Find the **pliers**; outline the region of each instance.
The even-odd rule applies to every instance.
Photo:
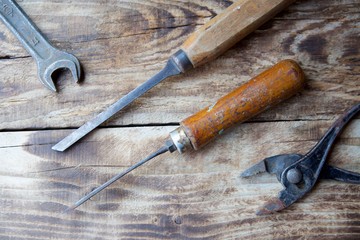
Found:
[[[317,144],[305,155],[295,154],[287,154],[279,155],[267,158],[256,164],[245,171],[239,176],[244,177],[249,177],[259,173],[266,172],[271,174],[275,174],[278,180],[284,187],[277,197],[267,202],[262,208],[257,211],[256,215],[268,215],[282,210],[290,206],[310,191],[311,191],[318,179],[331,179],[351,183],[360,184],[360,174],[331,166],[325,163],[326,159],[335,140],[345,126],[360,110],[360,103],[353,107],[339,118],[329,129]]]

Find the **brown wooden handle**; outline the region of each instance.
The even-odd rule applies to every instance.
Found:
[[[215,17],[190,36],[180,48],[184,51],[194,67],[201,65],[219,56],[239,41],[255,30],[282,10],[295,0],[239,0],[226,9],[225,11]]]
[[[289,60],[284,60],[272,67],[217,101],[216,103],[204,109],[190,117],[182,121],[180,125],[195,150],[200,148],[227,129],[237,123],[245,121],[250,118],[290,97],[302,89],[305,82],[305,78],[303,72],[300,67],[295,61]]]

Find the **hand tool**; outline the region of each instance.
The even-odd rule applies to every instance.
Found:
[[[161,148],[125,171],[115,176],[107,182],[91,192],[74,204],[70,209],[75,209],[86,201],[111,184],[128,173],[155,157],[166,152],[172,153],[177,150],[180,154],[189,149],[197,150],[238,122],[242,122],[250,118],[276,104],[290,97],[303,88],[305,80],[304,75],[301,69],[296,62],[289,60],[284,60],[274,66],[222,98],[212,105],[189,117],[181,122],[179,127],[170,133],[170,137]]]
[[[58,151],[64,151],[87,134],[139,97],[168,77],[180,74],[192,68],[194,68],[206,63],[222,54],[240,40],[252,32],[287,6],[294,0],[239,0],[229,7],[222,13],[212,19],[189,37],[175,54],[170,57],[164,69],[120,99],[104,111],[72,133],[54,146],[51,149]]]
[[[52,46],[46,38],[16,2],[12,0],[0,0],[0,18],[4,23],[18,39],[33,58],[36,60],[38,69],[38,77],[44,86],[53,91],[57,91],[51,76],[53,72],[61,68],[66,68],[70,70],[75,82],[78,82],[81,72],[80,63],[76,57],[68,53],[59,50]]]
[[[351,183],[355,183],[360,184],[360,174],[327,165],[325,161],[336,138],[341,132],[341,131],[350,120],[353,117],[360,111],[360,104],[357,104],[342,116],[335,122],[321,139],[309,152],[304,155],[296,154],[286,154],[270,157],[263,160],[242,173],[240,177],[249,177],[259,173],[267,172],[271,174],[275,174],[278,180],[285,188],[279,193],[278,197],[267,202],[261,209],[257,211],[256,215],[268,215],[282,210],[288,207],[297,201],[310,191],[311,191],[318,179],[331,179]]]

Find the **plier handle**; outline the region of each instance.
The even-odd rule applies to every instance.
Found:
[[[360,110],[360,103],[353,107],[339,118],[329,129],[317,144],[305,155],[293,154],[287,154],[270,157],[263,160],[242,173],[240,177],[248,177],[262,172],[266,172],[276,175],[278,180],[284,187],[277,197],[267,202],[261,209],[257,211],[256,215],[265,215],[281,211],[294,203],[308,193],[312,189],[319,178],[328,179],[332,179],[345,182],[359,184],[360,182],[360,174],[331,166],[325,163],[331,148],[336,138],[345,126]]]

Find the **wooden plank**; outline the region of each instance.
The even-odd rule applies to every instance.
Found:
[[[69,73],[60,74],[58,81],[60,92],[55,95],[44,88],[37,79],[35,63],[5,27],[0,31],[0,162],[0,239],[9,239],[260,239],[360,239],[360,186],[333,181],[320,181],[311,193],[282,213],[265,217],[255,217],[255,210],[280,190],[281,186],[274,177],[265,174],[249,179],[238,178],[242,171],[263,158],[282,153],[306,153],[343,111],[360,101],[359,63],[360,3],[355,0],[329,1],[310,0],[298,1],[214,62],[181,76],[167,80],[141,98],[107,123],[109,127],[98,130],[63,154],[52,151],[51,146],[71,132],[60,128],[76,128],[161,69],[168,56],[174,52],[192,32],[230,5],[233,1],[201,0],[189,1],[185,0],[171,1],[160,0],[56,1],[27,0],[18,2],[55,45],[78,56],[86,73],[81,86],[71,83]],[[292,58],[300,62],[308,78],[308,85],[302,93],[227,133],[223,137],[197,152],[165,154],[133,172],[116,183],[71,214],[61,214],[64,209],[89,191],[159,147],[177,122],[201,109],[271,65],[284,58]],[[336,166],[359,172],[360,136],[360,117],[359,114],[337,141],[328,162]]]
[[[0,34],[0,95],[1,101],[0,126],[1,130],[64,128],[77,127],[89,120],[119,98],[160,70],[168,56],[176,50],[191,32],[232,3],[228,1],[149,1],[100,1],[78,1],[67,4],[57,1],[40,1],[31,0],[19,3],[55,45],[75,54],[81,61],[85,71],[85,77],[82,85],[75,85],[69,81],[70,74],[60,75],[58,82],[60,90],[59,94],[54,94],[45,89],[37,79],[36,67],[34,62],[7,29],[3,29]],[[288,9],[215,61],[181,76],[170,79],[156,87],[106,124],[107,126],[134,125],[153,125],[177,122],[213,102],[214,98],[220,97],[281,59],[291,58],[300,62],[308,78],[308,86],[300,95],[257,117],[254,121],[269,121],[302,119],[306,120],[331,119],[360,100],[359,67],[359,2],[355,0],[346,0],[339,2],[309,0],[296,2]]]
[[[326,180],[321,181],[309,195],[283,212],[272,216],[258,217],[254,215],[255,210],[269,198],[275,196],[281,188],[275,177],[264,174],[250,179],[242,179],[238,176],[243,170],[265,157],[285,153],[306,153],[326,131],[333,121],[283,121],[266,123],[247,123],[235,128],[199,152],[165,154],[140,168],[116,183],[71,214],[61,214],[63,210],[88,191],[107,180],[114,174],[134,163],[158,147],[174,127],[141,127],[101,129],[81,143],[65,153],[56,153],[50,149],[57,138],[67,135],[69,130],[45,131],[32,131],[0,133],[0,151],[2,166],[0,173],[0,239],[112,239],[116,238],[135,239],[269,239],[277,238],[305,239],[357,239],[360,235],[360,185],[356,185]],[[354,120],[344,131],[329,158],[330,164],[359,172],[360,136],[360,120]]]

